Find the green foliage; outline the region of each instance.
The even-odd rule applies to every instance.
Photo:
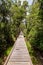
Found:
[[[38,51],[43,51],[43,7],[42,9],[43,3],[42,5],[43,1],[41,0],[39,3],[39,1],[31,6],[29,7],[31,7],[29,11],[29,15],[27,17],[27,38],[34,48],[40,50]]]
[[[11,30],[13,26],[12,26],[12,23],[11,23],[11,14],[12,14],[10,10],[11,7],[11,1],[9,0],[8,1],[5,1],[5,0],[0,1],[2,2],[2,4],[0,4],[0,19],[2,19],[0,20],[0,55],[1,55],[1,53],[3,54],[3,53],[10,45],[13,45],[14,41],[12,37],[12,33],[13,33],[13,31],[11,31]],[[13,29],[13,30],[15,30]],[[12,27],[11,26],[12,26]]]
[[[0,59],[0,65],[2,65],[2,61],[3,61],[1,57]]]
[[[24,22],[23,25],[22,24],[22,20],[27,16],[25,15],[26,12],[25,10],[26,10],[24,7],[26,6],[27,7],[27,1],[26,2],[24,2],[24,4],[21,5],[21,2],[20,1],[17,2],[17,1],[14,4],[12,0],[8,0],[6,1],[6,0],[1,0],[1,3],[0,3],[0,53],[2,53],[3,54],[4,51],[10,46],[12,46],[15,40],[14,40],[14,38],[16,39],[18,37],[18,35],[20,33],[20,31],[25,29],[22,29],[24,27],[25,28]],[[0,54],[0,55],[2,55]],[[20,6],[19,6],[20,5]],[[22,26],[21,25],[22,25]],[[20,27],[21,26],[21,27]]]
[[[12,48],[13,47],[9,47],[4,53],[5,56],[8,56]]]
[[[32,47],[32,46],[28,40],[26,43],[26,44],[30,55],[32,60],[33,64],[34,65],[40,64],[40,60],[39,62],[38,59],[36,55],[36,53]]]
[[[40,50],[41,51],[43,51],[43,39],[41,33],[41,31],[37,28],[39,27],[33,27],[29,33],[29,40],[33,47]]]

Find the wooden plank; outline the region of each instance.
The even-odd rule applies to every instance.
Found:
[[[6,65],[31,65],[30,62],[15,62],[11,63],[13,62],[8,62],[8,64]]]

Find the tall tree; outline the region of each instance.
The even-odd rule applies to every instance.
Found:
[[[43,51],[43,21],[42,23],[43,19],[43,3],[42,5],[43,1],[41,0],[36,1],[38,2],[33,3],[30,9],[30,10],[28,17],[27,21],[28,20],[27,26],[27,30],[28,36],[30,43],[32,43],[33,47],[41,51]]]

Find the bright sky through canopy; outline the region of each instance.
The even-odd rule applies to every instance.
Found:
[[[27,0],[30,6],[32,4],[33,0]],[[23,4],[23,1],[26,1],[24,0],[20,0]],[[12,0],[14,1],[16,0]],[[18,1],[19,0],[17,0],[17,1]]]
[[[27,0],[29,4],[30,5],[31,5],[33,0]],[[21,2],[25,1],[26,0],[21,0]]]
[[[33,0],[28,0],[30,6],[32,4]]]

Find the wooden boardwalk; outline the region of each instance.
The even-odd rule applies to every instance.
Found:
[[[31,60],[30,57],[30,56],[27,49],[25,41],[23,35],[20,34],[18,38],[17,39],[17,40],[14,45],[12,50],[6,61],[4,65],[33,65]]]

